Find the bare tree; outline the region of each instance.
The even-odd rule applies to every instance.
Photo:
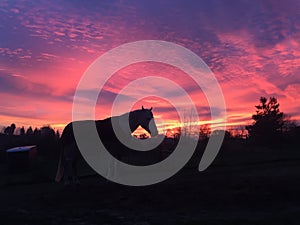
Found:
[[[181,126],[181,133],[183,136],[190,137],[194,137],[199,135],[199,124],[198,115],[193,112],[193,110],[185,110],[183,114],[183,120],[184,120],[182,125]]]

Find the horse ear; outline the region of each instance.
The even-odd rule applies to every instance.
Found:
[[[153,108],[151,106],[150,110],[151,112]]]
[[[142,105],[142,110],[144,110],[144,107]]]

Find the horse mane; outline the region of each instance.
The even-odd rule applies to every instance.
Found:
[[[101,121],[112,120],[110,119],[125,117],[125,119],[128,115],[129,117],[134,115],[138,112],[140,112],[143,110],[141,109],[136,109],[138,110],[134,110],[129,112],[123,113],[123,114],[110,117],[108,117],[104,119],[100,120],[95,120],[97,121]]]

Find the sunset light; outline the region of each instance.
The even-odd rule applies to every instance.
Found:
[[[300,218],[300,19],[300,0],[0,0],[0,196],[1,202],[0,223],[7,225],[27,224],[54,225],[109,225],[226,225],[230,224],[269,225],[299,224]]]

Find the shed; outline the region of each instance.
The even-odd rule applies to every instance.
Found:
[[[31,169],[35,163],[36,161],[37,152],[37,148],[36,144],[31,146],[26,146],[16,147],[6,150],[7,157],[8,167],[10,171],[19,171],[19,172],[23,171],[27,171]]]

